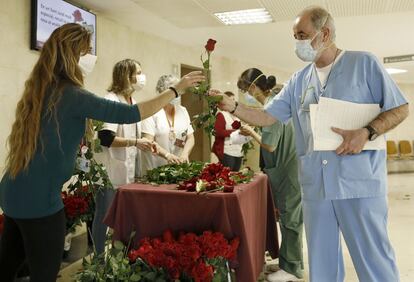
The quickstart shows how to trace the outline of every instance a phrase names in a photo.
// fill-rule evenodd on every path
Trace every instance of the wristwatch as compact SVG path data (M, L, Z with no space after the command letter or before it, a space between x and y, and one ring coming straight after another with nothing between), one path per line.
M378 133L377 132L372 126L368 125L363 128L366 128L369 132L368 140L371 141L375 140L378 136Z

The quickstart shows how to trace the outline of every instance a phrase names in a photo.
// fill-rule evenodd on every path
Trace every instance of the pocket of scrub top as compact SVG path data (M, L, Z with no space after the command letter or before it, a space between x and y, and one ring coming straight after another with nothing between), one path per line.
M340 160L340 174L343 179L362 180L371 179L373 174L370 158L369 152L364 151L359 154L342 156Z
M315 170L313 169L312 168L315 163L315 162L312 158L312 154L309 154L299 157L299 178L300 182L302 185L306 185L313 184L315 176L314 175Z

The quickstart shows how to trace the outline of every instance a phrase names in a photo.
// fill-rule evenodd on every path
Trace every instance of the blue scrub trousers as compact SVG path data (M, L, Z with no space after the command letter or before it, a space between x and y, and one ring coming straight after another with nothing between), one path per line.
M308 250L310 277L310 282L344 282L344 266L340 238L341 232L347 245L360 282L396 282L400 281L394 253L387 234L387 223L388 213L387 200L385 196L380 197L347 199L343 200L303 200L303 211Z

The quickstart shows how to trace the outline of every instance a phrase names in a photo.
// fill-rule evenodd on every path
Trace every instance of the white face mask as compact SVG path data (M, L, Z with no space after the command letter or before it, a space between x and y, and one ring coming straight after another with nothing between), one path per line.
M249 106L257 105L257 100L251 95L247 92L246 92L243 94L245 99L245 104Z
M181 97L176 97L178 98L175 98L169 102L170 104L174 106L182 104L181 103Z
M314 39L318 36L321 31L319 31L312 39L300 40L296 40L295 52L298 57L302 60L306 62L312 62L316 60L318 54L322 47L322 46L319 48L315 50L312 46L311 44Z
M96 63L97 57L98 56L93 55L88 53L83 56L80 57L78 64L81 70L84 77L88 76L93 70Z
M135 89L134 90L138 91L143 89L143 88L146 84L146 75L144 74L140 74L136 76L137 82L131 86Z

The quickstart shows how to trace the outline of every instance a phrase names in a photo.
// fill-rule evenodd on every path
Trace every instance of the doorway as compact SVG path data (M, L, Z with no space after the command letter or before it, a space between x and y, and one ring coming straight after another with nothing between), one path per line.
M210 162L211 152L211 147L210 140L207 133L201 128L196 128L193 124L194 131L195 145L189 157L190 161L197 161ZM191 120L193 120L193 116L194 116L202 112L207 106L207 102L196 95L188 93L188 94L181 96L181 103L188 111ZM195 67L183 64L181 64L181 77L193 71L202 71L202 68Z

